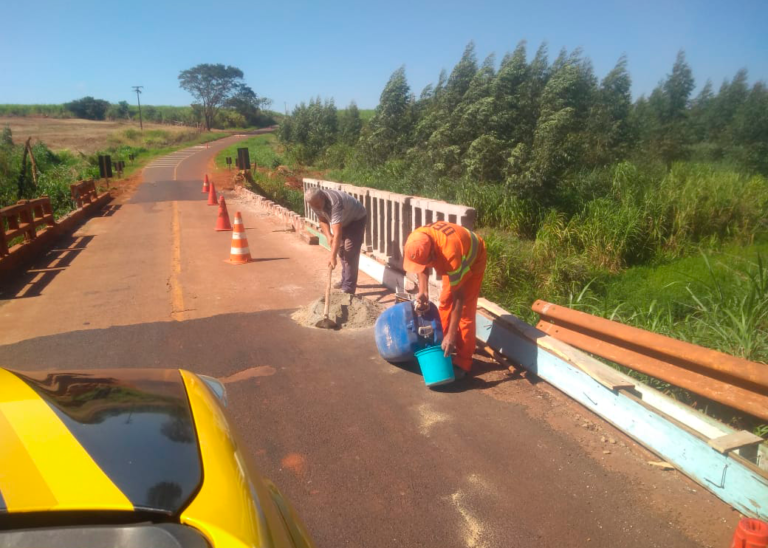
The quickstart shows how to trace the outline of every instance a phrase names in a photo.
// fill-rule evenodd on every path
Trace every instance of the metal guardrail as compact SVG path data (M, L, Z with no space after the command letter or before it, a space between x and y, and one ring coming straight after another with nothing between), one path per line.
M540 300L533 304L532 309L539 314L541 319L536 327L555 338L582 350L667 382L764 420L768 420L768 365L757 363L584 313Z
M473 229L476 218L475 208L438 201L335 182L306 178L303 179L304 191L316 187L343 191L358 199L365 207L368 213L368 217L363 249L391 267L402 270L402 257L404 244L409 234L416 228L437 221L448 221ZM305 201L304 208L305 220L316 227L319 225L317 217Z
M44 196L33 200L21 200L17 204L0 209L0 253L0 257L8 256L9 252L9 243L14 239L23 235L25 243L36 239L38 227L43 226L51 227L55 225L49 197Z

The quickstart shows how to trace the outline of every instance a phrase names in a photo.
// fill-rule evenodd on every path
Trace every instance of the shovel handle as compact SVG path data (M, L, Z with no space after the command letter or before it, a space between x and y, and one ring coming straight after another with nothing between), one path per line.
M329 314L330 300L330 292L332 280L332 275L333 269L329 265L328 272L328 278L326 286L325 295L324 316L327 320Z

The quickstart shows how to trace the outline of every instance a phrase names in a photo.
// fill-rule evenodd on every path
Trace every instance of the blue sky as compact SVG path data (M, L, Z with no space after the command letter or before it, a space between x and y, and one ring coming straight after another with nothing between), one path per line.
M469 41L475 40L479 60L494 52L498 61L522 39L528 40L530 57L542 42L548 42L551 61L561 48L582 47L600 78L610 70L622 53L627 53L635 97L648 92L670 71L677 51L684 48L699 88L710 77L716 86L743 66L749 69L750 81L768 80L768 1L744 0L729 3L711 0L521 1L415 1L359 2L326 0L322 2L197 1L43 1L34 2L7 2L2 11L4 19L0 33L0 103L62 103L88 94L106 100L136 102L130 86L145 85L142 103L182 105L190 103L190 96L178 87L178 73L199 63L227 63L243 69L248 84L260 95L273 99L273 108L281 111L313 96L333 97L341 108L354 99L361 108L374 108L389 75L404 64L410 85L417 95L425 85L436 81L441 68L451 71Z

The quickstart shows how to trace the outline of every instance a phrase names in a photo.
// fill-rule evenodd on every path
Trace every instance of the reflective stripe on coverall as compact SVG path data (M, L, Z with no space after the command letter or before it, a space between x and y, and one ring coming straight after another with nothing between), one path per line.
M439 305L439 311L444 332L448 330L453 303L452 291L462 287L464 293L464 304L459 322L456 340L456 355L453 359L455 365L467 371L471 370L472 358L476 345L476 315L477 305L487 260L486 250L484 241L474 233L459 225L445 222L439 222L416 229L428 234L435 246L435 258L433 266L438 274L442 276L442 289Z

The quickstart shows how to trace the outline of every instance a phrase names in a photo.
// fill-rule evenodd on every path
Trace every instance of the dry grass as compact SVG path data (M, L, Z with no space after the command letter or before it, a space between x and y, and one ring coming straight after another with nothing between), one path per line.
M17 143L32 137L33 141L38 140L44 142L50 149L57 151L66 149L87 154L93 153L104 148L107 142L109 135L131 129L139 130L139 124L132 121L93 121L81 119L59 119L40 117L0 117L0 128L9 125ZM189 127L157 124L153 123L144 123L144 130L160 129L169 132L190 131Z

